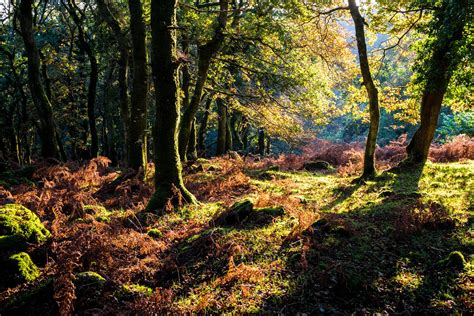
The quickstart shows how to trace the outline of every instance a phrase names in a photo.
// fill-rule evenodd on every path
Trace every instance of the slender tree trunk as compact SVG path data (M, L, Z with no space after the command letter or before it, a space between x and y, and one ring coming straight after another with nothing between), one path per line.
M258 155L259 153L262 157L265 153L265 134L264 130L260 128L258 131Z
M125 143L125 150L124 154L126 165L129 165L128 161L128 151L130 147L130 113L129 104L128 85L129 53L130 47L128 39L125 34L116 18L113 15L103 0L96 0L98 8L100 14L114 34L120 51L118 63L119 66L118 71L119 95L120 103L120 112L123 128L123 139Z
M193 126L192 124L190 139L188 144L187 153L187 158L190 160L196 160L198 156L197 151L197 136L196 121L196 117L193 121Z
M178 127L180 115L179 66L177 55L176 30L176 16L177 0L152 1L151 8L152 48L153 55L152 62L152 68L155 87L156 108L155 125L153 130L155 175L155 191L147 206L147 210L151 211L162 210L167 204L179 205L181 196L185 203L197 203L195 197L185 188L182 177L182 168L178 150Z
M242 117L242 113L235 111L234 111L231 117L231 123L230 121L231 127L232 138L233 144L233 149L238 150L242 150L243 148L243 144L241 135Z
M229 0L220 0L219 3L220 7L220 11L214 31L214 35L210 41L203 45L198 47L198 66L196 82L193 95L188 108L184 111L179 134L179 152L181 158L185 157L190 136L192 123L198 110L200 104L205 83L207 79L208 72L212 59L218 51L225 37L224 32L227 22L227 17L229 4Z
M146 43L145 24L143 18L142 6L140 0L129 0L128 2L130 13L130 25L133 48L133 85L131 97L131 104L130 119L131 117L130 132L129 166L137 171L140 167L145 171L147 163L147 145L146 134L147 112L147 62Z
M375 174L375 153L380 117L378 95L378 91L373 81L368 60L364 28L364 20L360 13L355 0L349 0L349 5L350 11L355 27L360 67L364 85L368 94L369 102L370 123L364 156L364 165L362 177L363 178L369 177Z
M34 39L32 17L32 6L33 0L21 0L19 7L19 16L21 32L25 47L28 63L28 80L32 98L38 112L40 120L40 128L39 132L41 143L41 155L44 157L50 157L59 158L59 153L57 139L55 133L55 126L53 116L52 107L50 101L47 97L41 82L40 69L40 59L38 50Z
M197 145L198 153L200 157L206 156L206 143L205 145L206 138L207 128L210 112L210 107L213 100L211 95L210 95L206 101L204 114L199 128L198 135Z
M228 151L233 149L233 139L232 135L231 124L230 120L231 114L229 113L229 109L227 106L226 113L227 111L226 118L226 135L225 144L225 152L227 153Z
M417 164L424 164L428 158L430 146L435 133L443 100L453 72L460 60L455 55L456 43L463 38L463 32L470 15L469 4L467 0L461 0L459 1L443 1L442 6L437 13L438 22L435 26L437 35L433 46L434 50L430 57L426 71L426 83L421 102L421 123L407 147L407 152L408 156L406 162Z
M70 1L72 0L67 0L67 4L62 0L65 7L72 18L78 30L79 45L81 49L87 56L89 60L90 66L89 80L87 96L87 112L90 136L91 138L90 157L97 157L98 153L98 136L96 124L95 108L98 77L98 66L96 57L91 45L88 40L87 40L83 30L83 22L76 12L75 4Z
M226 152L226 145L227 123L227 108L222 98L218 98L216 101L218 114L218 129L217 144L216 155L219 156L224 155Z

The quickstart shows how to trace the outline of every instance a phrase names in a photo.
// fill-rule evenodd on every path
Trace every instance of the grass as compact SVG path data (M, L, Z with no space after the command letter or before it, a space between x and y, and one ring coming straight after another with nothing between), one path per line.
M470 296L474 274L473 211L474 161L441 164L429 162L424 169L394 170L383 172L373 180L360 184L353 184L354 177L342 177L334 172L317 173L246 169L230 169L212 162L218 166L211 171L199 171L187 176L186 181L203 203L160 216L144 215L92 206L97 224L74 222L82 228L74 241L81 247L80 241L89 248L82 256L83 269L90 267L104 275L115 291L130 283L154 291L152 296L140 295L136 305L121 305L120 309L130 308L135 312L158 304L161 311L174 313L221 314L272 313L352 313L356 311L370 313L405 313L409 312L438 313L471 312L473 307ZM254 210L245 220L230 224L223 220L230 205L247 199L253 202ZM81 239L81 233L90 235ZM80 303L89 301L80 297Z

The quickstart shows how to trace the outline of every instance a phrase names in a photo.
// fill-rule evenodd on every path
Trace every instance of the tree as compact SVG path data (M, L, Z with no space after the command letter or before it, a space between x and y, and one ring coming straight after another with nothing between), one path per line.
M360 13L355 0L349 0L349 8L355 27L359 59L359 63L364 85L368 94L369 102L370 122L369 133L367 138L364 156L364 165L362 178L366 178L374 175L376 171L375 166L375 151L380 117L378 95L378 91L373 81L368 60L367 51L364 28L364 20Z
M428 157L430 147L437 126L442 103L447 90L451 77L461 63L466 54L472 54L466 44L468 37L466 26L469 21L473 6L468 0L443 0L439 7L435 8L434 15L426 30L429 35L425 43L423 50L419 52L418 61L416 67L417 75L416 79L423 89L421 102L420 125L407 147L407 162L414 163L425 163Z
M214 29L214 35L208 42L198 47L198 65L196 83L194 89L193 95L190 101L189 106L185 109L182 120L179 135L179 148L180 158L184 160L186 159L187 146L188 146L192 125L200 104L205 83L207 79L209 69L212 59L218 51L222 44L225 37L224 31L227 23L229 0L220 0L219 3L220 10Z
M151 6L152 57L152 69L156 94L155 99L156 112L155 117L155 125L153 131L155 174L155 191L147 207L150 211L163 209L169 203L176 205L180 203L181 196L185 203L197 203L195 197L185 188L182 177L181 164L178 148L178 125L180 114L180 94L178 78L180 62L177 56L176 19L176 12L177 0L162 0L160 1L152 1Z
M130 26L133 48L133 78L131 98L130 125L130 137L128 155L128 160L129 166L137 170L141 168L145 171L147 162L147 142L146 137L147 115L147 68L145 24L143 18L143 12L140 0L129 0L130 20Z
M38 112L40 121L39 128L39 134L41 142L41 154L44 158L49 157L59 158L59 152L51 103L46 94L42 82L40 72L41 63L39 54L34 37L33 27L32 8L33 0L21 0L19 7L19 13L18 17L20 22L21 34L23 40L28 61L28 82L32 98Z
M79 46L83 52L87 55L90 65L89 81L87 95L87 111L90 134L91 139L90 156L95 158L98 154L98 138L95 112L97 87L99 71L96 55L93 49L92 40L84 33L84 15L76 4L74 0L61 0L63 5L70 15L77 28L78 32Z

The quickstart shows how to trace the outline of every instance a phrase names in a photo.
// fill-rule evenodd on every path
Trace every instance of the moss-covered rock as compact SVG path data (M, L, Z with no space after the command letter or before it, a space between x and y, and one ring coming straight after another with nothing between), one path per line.
M127 301L137 299L135 298L142 297L151 296L153 292L153 290L149 287L138 284L125 284L117 291L114 294L118 299Z
M147 233L148 236L155 238L159 238L163 236L163 234L160 230L156 228L154 228L150 229Z
M91 271L84 271L86 272L81 272L77 274L76 273L76 278L75 283L77 287L93 286L97 286L101 287L105 284L106 280L106 279L99 274L95 272Z
M0 249L21 249L25 247L27 243L41 244L49 238L51 234L44 226L36 215L28 209L18 204L7 204L0 207Z
M466 261L463 254L459 251L453 251L444 259L439 262L440 266L448 268L452 268L462 270L466 265Z
M8 266L11 268L11 272L14 276L15 279L21 283L25 282L29 282L34 280L40 276L40 271L36 265L33 262L28 254L24 252L20 252L9 257L9 262Z
M215 222L220 225L233 225L242 223L252 212L254 209L253 201L246 199L241 201L234 203L227 211L222 214L220 218L216 219Z

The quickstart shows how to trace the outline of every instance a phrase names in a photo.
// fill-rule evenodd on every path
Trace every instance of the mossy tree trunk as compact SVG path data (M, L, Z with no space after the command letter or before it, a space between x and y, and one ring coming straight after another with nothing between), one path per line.
M191 160L196 160L198 156L197 151L197 135L196 122L196 118L195 118L192 125L190 139L188 144L187 153L187 158Z
M378 91L373 81L368 60L364 26L364 20L360 13L355 0L349 0L349 8L355 26L357 47L358 47L359 62L364 85L368 94L369 102L370 123L368 136L367 138L364 156L364 165L362 178L370 177L376 173L375 164L375 153L380 116L378 96Z
M33 27L32 8L33 0L21 0L19 7L19 12L18 16L20 23L21 34L25 47L26 54L28 62L28 82L33 101L38 112L40 121L39 128L39 135L41 142L41 155L44 157L50 157L59 158L59 153L52 108L50 101L46 95L44 88L41 83L40 68L41 66L39 54L34 38Z
M226 27L228 17L229 0L220 0L219 3L220 11L214 29L214 34L210 41L198 47L198 66L196 82L194 89L193 95L188 106L183 115L179 135L179 152L181 159L185 158L191 132L192 123L199 108L205 83L207 79L208 72L212 59L220 48L225 37L224 31Z
M425 67L425 86L421 102L420 125L407 147L407 152L408 156L406 162L417 164L424 164L428 158L430 146L433 139L438 122L442 103L450 81L453 72L460 60L459 56L456 56L457 43L463 39L463 35L464 29L469 17L469 4L467 0L455 1L450 1L444 0L435 17L437 21L432 27L436 36L432 45L433 51Z
M130 20L130 26L133 48L133 78L131 100L130 123L130 138L128 154L128 163L131 168L138 170L139 168L146 169L147 159L147 144L146 135L147 113L147 69L145 24L143 18L143 12L140 0L129 0Z
M89 80L87 96L87 112L90 136L91 140L90 153L91 158L98 156L98 137L95 112L96 102L96 97L98 78L99 73L97 60L91 44L90 39L86 38L84 31L83 19L79 16L77 11L80 10L77 6L74 1L68 0L62 0L63 5L69 13L73 21L77 28L78 32L79 48L86 54L89 61L90 67Z
M180 65L177 56L176 29L176 16L177 0L161 0L151 2L151 22L152 44L152 68L155 88L156 108L155 125L153 131L155 174L155 191L146 209L152 211L162 210L168 203L176 204L180 203L180 194L186 203L196 203L195 197L185 188L182 177L182 168L178 150L178 126L180 114L179 67Z
M242 113L241 113L237 111L233 111L230 122L231 131L232 135L232 140L233 144L232 148L236 150L242 150L243 148L243 143L241 135L242 129Z

